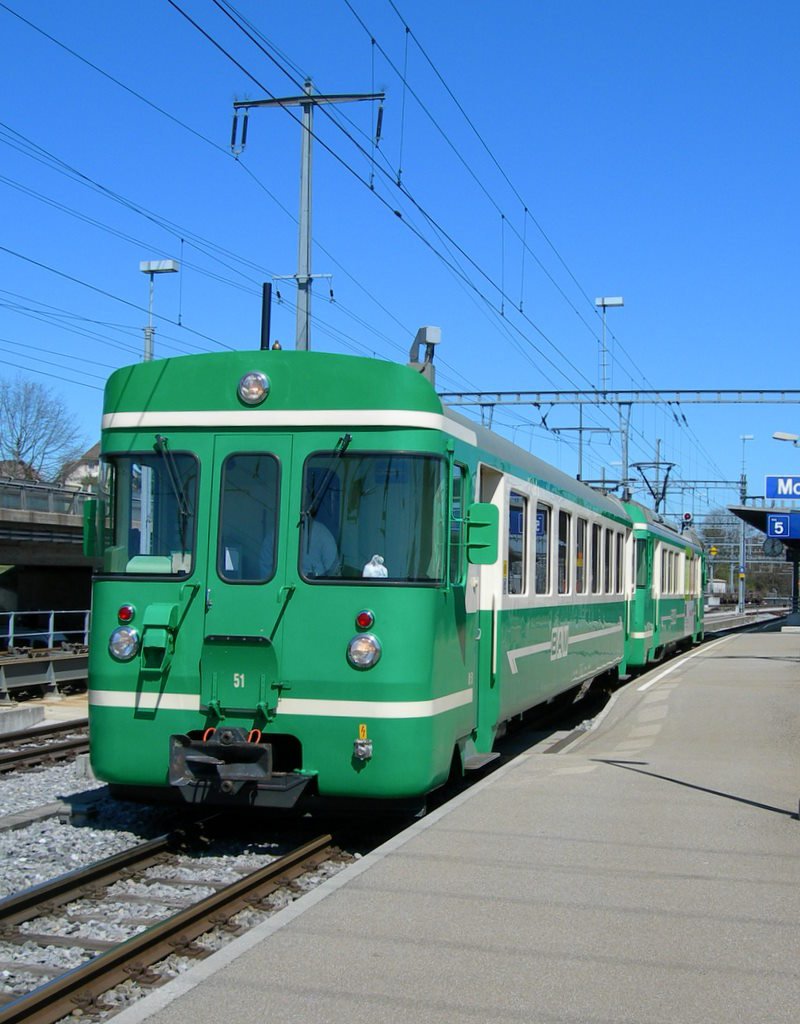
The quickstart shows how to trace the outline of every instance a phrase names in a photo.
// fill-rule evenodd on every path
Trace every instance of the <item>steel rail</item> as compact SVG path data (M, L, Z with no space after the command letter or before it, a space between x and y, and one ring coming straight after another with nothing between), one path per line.
M37 747L11 751L0 752L0 773L4 773L55 759L63 760L72 755L86 752L90 749L88 735L58 743L43 744Z
M81 718L68 721L54 723L38 727L0 733L0 746L10 743L25 741L35 741L40 737L44 737L88 729L88 718Z
M34 909L39 913L43 904L53 904L59 901L65 903L75 899L82 889L103 882L107 884L116 879L122 871L175 849L186 837L184 833L177 832L158 837L98 861L86 867L79 868L0 900L0 923L16 923L31 916L27 911Z
M228 918L247 905L248 897L265 885L272 885L279 876L300 874L308 860L318 861L333 853L331 835L323 835L168 918L35 990L0 1009L0 1024L52 1024L74 1012L77 1007L92 1007L99 995L125 980L138 975L144 980L154 980L146 969L177 950L191 953L193 940L216 923L209 919L222 911Z

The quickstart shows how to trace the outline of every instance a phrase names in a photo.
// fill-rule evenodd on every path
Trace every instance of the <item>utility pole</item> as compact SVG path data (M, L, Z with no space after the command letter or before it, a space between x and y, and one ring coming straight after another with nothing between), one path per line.
M311 79L305 79L304 92L301 96L235 102L231 144L232 150L237 157L246 146L248 113L251 108L300 106L302 110L298 259L297 271L293 278L297 281L296 350L306 350L310 349L310 325L311 287L314 276L311 271L312 169L313 110L317 105L370 100L384 101L385 93L357 94L334 94L328 95L314 94ZM243 113L241 139L238 138L238 113L241 109ZM379 109L378 124L376 135L380 135L381 112Z

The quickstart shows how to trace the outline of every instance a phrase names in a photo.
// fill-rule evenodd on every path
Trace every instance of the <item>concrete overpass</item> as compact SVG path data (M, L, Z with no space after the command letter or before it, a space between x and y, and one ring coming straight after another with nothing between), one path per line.
M14 480L0 480L0 564L17 565L78 566L91 569L91 561L84 556L82 550L82 525L83 505L86 499L92 496L90 492L71 487Z
M48 608L85 608L89 606L91 575L94 562L84 556L82 548L83 527L82 523L83 505L90 492L73 487L0 478L0 610Z

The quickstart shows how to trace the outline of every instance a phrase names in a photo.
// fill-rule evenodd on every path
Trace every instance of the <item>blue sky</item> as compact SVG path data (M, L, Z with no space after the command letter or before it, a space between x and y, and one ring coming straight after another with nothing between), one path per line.
M156 355L258 344L261 282L296 270L300 127L284 109L253 112L247 148L237 162L229 152L233 100L294 95L306 74L319 92L386 92L382 140L372 164L375 107L366 103L338 107L315 118L313 271L334 276L314 284L312 348L404 361L418 325L441 326L438 387L442 390L567 390L599 386L601 324L594 297L624 295L625 307L607 312L610 388L798 388L795 300L798 276L798 47L800 6L793 2L590 2L481 4L470 0L331 0L297 5L248 0L174 0L209 38L166 0L83 0L78 5L0 0L1 143L0 346L5 378L20 373L57 388L83 424L88 444L97 439L104 379L112 369L140 359L148 292L138 261L170 257L183 261L181 273L156 280ZM799 406L638 406L634 408L629 461L653 462L657 439L675 480L738 480L745 448L750 493L760 492L764 473L800 470L798 451L771 439L772 430L800 432ZM529 407L496 409L494 427L571 473L577 469L576 434L546 428L578 426L577 410L562 405L542 415ZM619 435L596 431L584 448L584 477L619 475ZM667 509L675 515L737 500L735 489L671 493ZM283 280L271 333L288 347L294 340L294 285ZM616 428L614 409L586 411L586 426ZM226 14L243 15L260 34L257 47Z

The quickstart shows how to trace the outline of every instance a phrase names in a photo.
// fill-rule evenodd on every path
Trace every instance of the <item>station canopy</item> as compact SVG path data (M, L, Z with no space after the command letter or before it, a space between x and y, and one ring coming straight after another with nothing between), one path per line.
M765 534L765 540L773 539L784 545L788 560L800 560L800 535L792 536L796 533L800 534L800 509L792 507L778 507L762 508L744 505L729 506L729 511L748 524ZM775 554L780 553L776 549Z

